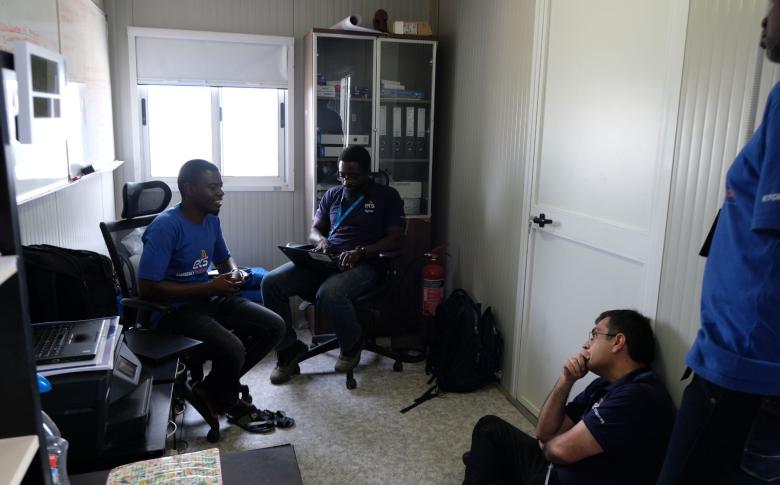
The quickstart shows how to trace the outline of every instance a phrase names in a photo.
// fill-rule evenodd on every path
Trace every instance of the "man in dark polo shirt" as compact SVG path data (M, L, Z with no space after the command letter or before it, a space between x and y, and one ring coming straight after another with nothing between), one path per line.
M341 352L334 368L337 372L347 372L359 364L362 345L361 328L355 314L352 300L376 286L381 279L381 270L375 263L375 256L384 250L400 248L404 230L403 203L396 189L372 182L370 175L371 162L369 153L362 146L350 146L343 150L339 158L338 175L341 185L330 189L323 196L315 213L309 240L315 245L314 250L339 255L340 271L317 271L288 262L267 274L262 281L262 293L265 306L283 317L286 324L286 335L277 347L278 362L270 377L272 384L281 384L300 372L298 357L307 350L306 345L299 341L293 328L289 300L291 296L316 292L316 303L321 317L332 325L339 341Z
M566 360L560 376L541 409L534 439L498 417L488 416L482 417L473 430L471 450L464 455L466 470L465 484L510 483L528 485L590 485L649 485L654 484L660 470L674 420L674 406L666 390L649 368L654 356L654 341L649 319L632 310L610 310L599 315L580 352ZM590 371L599 376L570 402L566 404L573 385Z

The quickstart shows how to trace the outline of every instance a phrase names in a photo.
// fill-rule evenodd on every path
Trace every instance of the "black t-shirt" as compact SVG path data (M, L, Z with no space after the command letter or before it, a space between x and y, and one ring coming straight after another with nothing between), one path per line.
M639 369L612 383L600 378L595 380L566 406L566 413L575 423L582 421L605 452L587 458L569 466L556 465L553 472L561 485L654 485L660 471L673 425L675 412L673 402L666 390L649 369Z
M403 203L398 192L394 188L370 182L363 191L364 199L357 204L346 216L338 226L330 238L331 245L338 250L350 250L358 246L370 245L384 238L389 227L404 227ZM353 201L347 201L343 196L344 186L338 186L330 189L323 195L315 214L315 219L323 219L327 216L332 229L336 224L340 206L342 215L347 212Z

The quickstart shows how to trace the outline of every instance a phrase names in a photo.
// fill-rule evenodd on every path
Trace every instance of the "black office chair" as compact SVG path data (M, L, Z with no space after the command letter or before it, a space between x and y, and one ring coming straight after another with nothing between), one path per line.
M396 285L400 283L399 276L398 262L402 254L400 250L390 250L377 255L377 261L382 267L383 279L375 288L353 300L358 320L361 325L364 339L363 350L387 357L394 360L393 370L397 372L403 371L403 362L412 363L419 362L424 359L424 354L408 350L399 350L379 345L377 339L383 337L392 337L400 329L398 325L383 326L383 317L388 315L388 307L392 307L394 302L389 301L390 296L398 293L395 289ZM313 328L312 343L309 350L298 358L299 363L326 352L340 348L335 333L315 334ZM389 175L383 171L370 173L374 183L389 184ZM310 305L314 305L315 311L315 321L320 320L316 307L316 292L312 294L299 295ZM355 389L357 385L353 370L346 372L346 389Z
M185 371L181 373L176 386L177 398L180 403L190 402L211 428L206 435L209 442L217 442L220 436L219 421L210 414L206 405L192 393L192 385L203 379L203 364L209 358L202 346L188 347L187 343L196 341L160 330L150 328L151 317L156 313L169 313L173 308L167 305L141 299L139 295L136 272L140 256L140 248L132 248L132 244L123 241L137 229L146 227L167 207L171 199L171 190L165 183L159 181L131 182L124 185L122 195L123 201L122 220L100 223L100 229L116 272L123 298L121 302L123 307L122 321L124 328L130 328L132 340L139 342L158 342L164 339L168 348L181 348L186 349L176 354L185 366ZM242 399L252 402L246 386L242 386ZM135 243L139 244L138 238L132 238Z

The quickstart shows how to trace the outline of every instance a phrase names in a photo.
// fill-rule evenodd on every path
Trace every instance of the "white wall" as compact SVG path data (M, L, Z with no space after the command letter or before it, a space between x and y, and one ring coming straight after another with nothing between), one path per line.
M752 133L756 122L760 122L769 88L778 80L777 67L764 60L763 51L759 51L760 22L767 10L766 0L691 0L678 122L678 129L656 325L660 356L659 367L673 396L678 400L686 383L679 380L685 368L684 358L700 327L699 306L702 279L705 260L698 253L723 199L725 175L737 154ZM757 84L756 68L765 70L762 85Z
M84 249L107 253L98 226L100 221L115 219L113 179L111 172L89 176L82 181L64 188L56 192L22 204L18 209L22 244L45 244ZM38 30L46 34L39 38L33 37L29 39L52 49L62 49L63 33L57 15L61 6L59 0L6 0L0 13L0 20L6 27L35 25ZM79 67L89 67L90 63L100 63L99 59L87 59ZM91 0L102 10L102 0ZM101 153L110 158L112 153ZM83 73L74 73L78 76L85 77ZM12 40L12 36L6 36L6 40ZM2 44L2 48L10 48Z
M303 82L303 36L314 27L329 27L346 16L356 13L362 15L365 24L370 25L375 11L383 7L391 18L430 20L437 0L258 0L254 1L234 0L165 0L105 0L110 34L117 156L128 162L116 180L117 195L124 181L135 180L136 163L130 137L130 104L132 99L129 78L127 27L151 27L269 35L295 36L295 87L296 93L294 121L295 179L295 192L228 192L220 215L228 243L239 264L260 265L271 268L283 262L283 256L275 246L291 241L303 241L308 233L304 209Z
M529 109L528 104L534 12L531 0L496 0L485 2L462 0L442 0L439 6L440 58L437 78L438 110L436 115L433 222L435 226L435 242L448 242L451 256L447 261L448 290L462 286L484 305L492 306L505 339L504 384L515 382L511 372L512 343L515 339L514 323L517 308L519 259L525 246L527 225L520 217L523 196L525 161L525 122Z
M534 10L533 0L474 2L463 0L441 0L439 9L440 61L437 139L434 190L435 241L451 244L448 269L449 288L464 287L485 305L493 305L504 334L508 357L519 350L513 346L517 330L512 327L519 309L517 298L522 292L527 223L518 219L528 195L523 194L527 143L524 133L528 104ZM678 379L684 368L683 359L699 327L698 313L703 260L696 255L722 199L723 176L752 128L752 100L761 19L768 8L765 0L691 0L671 195L656 325L660 351L659 367L674 398L678 401L684 385ZM757 101L759 117L769 88L778 78L777 66L765 66ZM514 378L504 375L504 386L509 387Z

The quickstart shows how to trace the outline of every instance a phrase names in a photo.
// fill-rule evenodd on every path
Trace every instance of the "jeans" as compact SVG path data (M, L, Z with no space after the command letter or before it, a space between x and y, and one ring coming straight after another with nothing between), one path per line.
M466 462L466 468L464 485L496 485L501 484L544 485L549 463L546 459L536 440L502 419L491 415L481 418L474 427L471 446ZM556 483L551 476L551 483Z
M292 317L289 301L289 297L297 295L310 296L315 295L319 315L333 326L341 349L351 349L361 337L361 328L356 316L352 300L374 288L379 283L379 270L371 264L363 264L342 272L321 272L297 266L290 261L265 275L261 285L263 300L266 307L280 315L285 322L286 333L276 350L283 350L295 343L297 337L292 325Z
M720 484L726 485L757 484L766 483L771 477L780 477L780 402L762 396L735 392L716 385L699 376L695 376L685 390L667 451L666 458L657 485Z
M203 341L209 358L213 361L211 370L204 380L203 385L210 398L219 406L226 409L237 402L240 389L239 379L275 347L284 335L284 323L278 315L258 304L237 296L229 297L214 297L183 306L162 318L160 322L160 327L181 335Z

